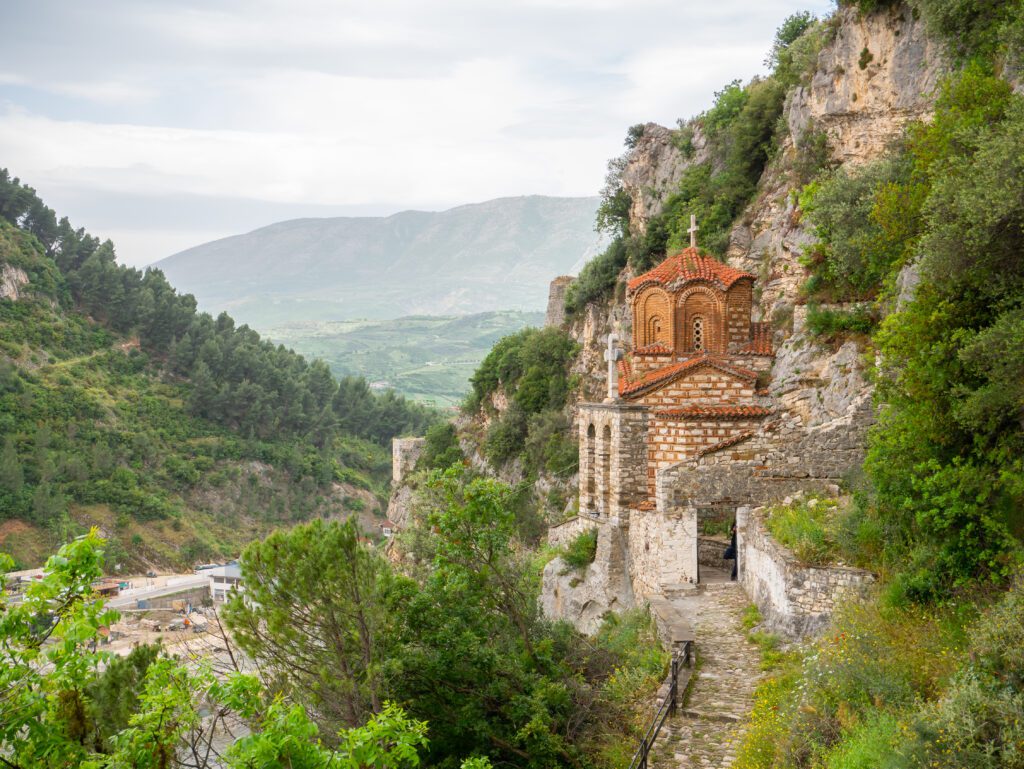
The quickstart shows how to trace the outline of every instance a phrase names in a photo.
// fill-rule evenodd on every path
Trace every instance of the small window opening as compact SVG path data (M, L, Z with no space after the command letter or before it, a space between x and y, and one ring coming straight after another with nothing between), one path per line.
M693 321L693 334L692 332L693 348L696 351L701 352L705 351L704 329L704 321L702 317L696 317Z

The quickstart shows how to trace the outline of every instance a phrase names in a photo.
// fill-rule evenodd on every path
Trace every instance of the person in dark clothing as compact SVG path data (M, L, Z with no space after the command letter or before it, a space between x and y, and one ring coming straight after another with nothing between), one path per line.
M731 574L731 579L735 581L738 576L738 563L737 540L737 529L734 521L731 528L731 542L729 546L723 553L723 559L731 559L734 561Z

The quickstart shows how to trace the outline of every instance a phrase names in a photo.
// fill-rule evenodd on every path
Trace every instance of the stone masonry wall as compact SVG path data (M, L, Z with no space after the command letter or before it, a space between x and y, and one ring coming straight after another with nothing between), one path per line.
M575 516L548 529L548 544L553 547L563 547L573 540L583 532L598 526L598 524L594 519L581 516Z
M552 280L549 286L549 296L546 310L545 327L562 327L565 323L565 296L568 285L575 279L571 276L559 276Z
M662 594L664 586L696 582L698 576L697 557L697 511L691 507L670 513L663 513L652 510L634 510L630 512L629 525L629 569L634 594L640 596Z
M799 417L788 414L766 425L751 439L720 451L659 471L656 485L659 490L659 509L671 510L689 506L705 507L714 505L735 508L769 503L802 489L829 492L837 482L863 464L867 428L875 421L870 397L866 397L841 420L807 429Z
M824 567L801 565L790 552L771 537L764 524L764 508L752 509L743 507L738 510L737 523L740 580L746 592L758 607L767 625L771 630L793 638L814 634L826 627L841 601L862 597L875 580L874 574L863 570L837 566Z
M577 411L580 453L580 510L584 513L596 513L604 517L626 516L630 508L646 497L646 454L647 410L639 406L617 402L606 404L580 404Z
M392 444L392 483L398 485L413 470L425 446L425 438L394 438Z

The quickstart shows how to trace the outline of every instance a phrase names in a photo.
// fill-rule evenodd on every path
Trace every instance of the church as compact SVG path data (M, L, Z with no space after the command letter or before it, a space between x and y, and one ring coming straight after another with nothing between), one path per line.
M625 517L629 509L655 509L658 472L687 460L708 455L747 441L772 412L765 385L773 356L770 325L751 320L755 276L728 266L699 251L693 244L628 282L627 298L632 316L632 338L624 351L616 348L614 335L609 338L609 394L603 403L580 404L578 414L580 457L580 513L594 518Z

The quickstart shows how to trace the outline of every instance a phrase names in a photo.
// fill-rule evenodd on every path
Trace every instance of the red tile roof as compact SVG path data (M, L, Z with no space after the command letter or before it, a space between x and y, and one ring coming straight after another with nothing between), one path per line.
M753 382L758 377L755 372L733 366L714 356L705 355L685 361L668 365L645 374L640 378L631 382L625 377L619 381L619 395L624 396L638 394L660 384L665 383L689 371L704 366L708 366L730 375ZM619 369L628 371L628 364Z
M665 355L670 354L674 351L664 344L659 342L637 348L632 353L636 355Z
M772 414L772 409L766 407L745 405L699 406L695 405L685 407L668 409L655 412L655 416L672 419L717 419L724 420L759 418Z
M687 248L677 254L669 257L659 265L629 281L628 291L633 292L648 284L656 284L665 285L680 280L684 282L699 280L718 283L726 290L739 279L755 280L755 275L732 268L707 255L700 254L696 248Z
M699 451L697 456L702 457L707 455L743 442L754 436L754 431L747 431L731 437Z
M766 322L751 323L751 341L745 346L739 350L737 354L742 355L773 355L772 335L771 324Z

